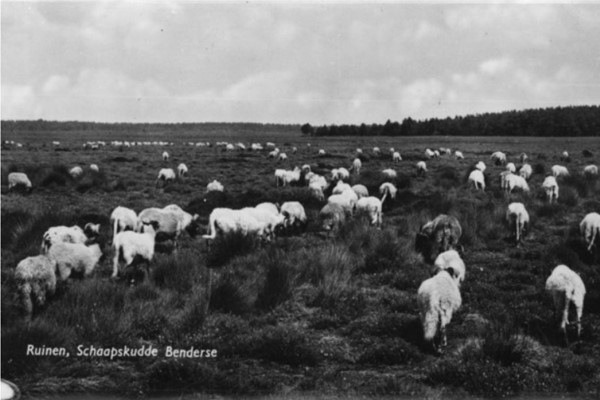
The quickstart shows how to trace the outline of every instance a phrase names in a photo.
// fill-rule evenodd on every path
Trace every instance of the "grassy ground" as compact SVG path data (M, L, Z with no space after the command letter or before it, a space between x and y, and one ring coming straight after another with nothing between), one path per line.
M587 212L600 210L600 182L578 176L584 165L598 160L581 156L583 148L600 155L598 139L446 138L315 138L265 136L258 138L227 132L230 142L274 141L291 157L285 163L267 159L266 152L231 152L185 145L189 138L168 137L171 161L161 159L162 148L153 146L83 150L80 142L62 136L59 151L44 141L25 142L25 147L2 149L2 376L15 382L26 394L91 392L139 394L195 392L225 394L289 395L345 393L349 396L410 395L435 398L456 395L498 396L538 393L554 393L597 396L600 385L600 280L598 255L586 253L578 231L579 222ZM266 245L238 235L213 244L209 250L200 238L185 237L177 253L163 245L154 260L150 279L133 286L110 280L112 256L108 216L118 204L135 210L174 203L200 215L205 223L214 205L241 207L268 201L299 200L305 205L310 222L305 233L283 237ZM463 305L448 328L449 345L444 355L437 357L424 350L416 304L416 289L428 275L428 267L414 250L414 236L421 224L441 213L453 214L462 222L467 276L462 288ZM74 279L60 286L48 305L27 322L20 316L12 272L19 260L38 253L42 234L50 226L89 222L101 222L105 256L91 279ZM310 197L305 187L275 188L273 170L309 163L316 172L325 174L333 167L350 166L357 146L364 149L362 173L350 179L375 191L383 179L379 172L388 166L397 169L398 198L384 205L384 228L378 231L359 219L349 222L335 238L318 233L317 213L322 204ZM551 270L561 262L580 273L587 287L582 339L563 347L552 317L552 304L542 287ZM503 149L515 163L521 151L528 152L534 171L530 194L515 193L508 200L499 189L499 168L489 163L489 153ZM524 201L532 220L531 231L518 247L512 241L503 218L508 201ZM159 357L107 359L75 356L78 345L105 347L156 347ZM560 181L559 204L547 205L539 185L565 149L573 159L565 164L574 176ZM414 164L422 158L424 147L461 149L467 160L443 159L428 161L428 175L417 176ZM174 167L185 161L191 172L186 181L155 188L156 174L161 167ZM469 167L480 159L486 162L489 191L476 193L465 184ZM166 346L218 350L215 359L180 359L164 357ZM30 194L6 192L6 175L17 170L27 172L35 188ZM72 357L26 357L27 344L66 347ZM100 174L86 173L77 181L65 173L73 165L99 164ZM216 178L226 187L223 197L205 197L205 185ZM393 165L388 147L401 151L404 161ZM383 149L382 157L371 153L373 145ZM325 148L329 156L317 157L318 148Z

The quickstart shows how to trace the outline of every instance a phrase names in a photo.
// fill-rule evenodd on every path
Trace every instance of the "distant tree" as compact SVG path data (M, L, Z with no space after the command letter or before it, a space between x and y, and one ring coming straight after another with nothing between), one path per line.
M305 124L301 126L301 131L303 135L314 135L314 129L309 123L305 123Z

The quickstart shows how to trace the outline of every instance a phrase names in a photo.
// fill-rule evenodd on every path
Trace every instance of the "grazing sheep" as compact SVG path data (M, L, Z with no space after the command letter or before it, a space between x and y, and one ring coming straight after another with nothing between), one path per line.
M270 151L267 156L269 158L277 158L279 155L279 149L275 149L271 151Z
M381 200L382 204L388 197L392 199L395 199L397 194L397 189L393 184L388 182L385 182L380 185L379 190L380 195L382 196Z
M138 218L139 222L137 231L139 232L141 227L155 222L154 230L156 231L157 241L162 241L164 238L173 240L174 248L177 248L179 238L184 230L192 237L195 237L199 230L198 221L199 217L197 214L193 215L186 212L176 205L172 204L161 209L157 208L149 208L145 209L139 213ZM158 237L160 234L160 240Z
M177 174L179 178L183 178L187 176L188 172L188 168L184 163L180 163L177 168Z
M458 151L455 151L454 155L457 160L463 160L464 158L464 156L462 152L457 150Z
M555 176L549 176L545 178L542 184L542 187L545 191L547 197L550 203L557 202L559 195L559 188Z
M278 205L275 204L271 202L265 202L258 204L255 208L269 212L274 215L278 215L280 212Z
M324 195L323 191L328 187L328 183L324 177L319 175L315 175L310 178L308 187L311 194L320 201L324 201Z
M446 155L450 155L452 153L450 148L440 147L439 150L440 153Z
M503 191L508 192L509 192L508 184L509 178L509 177L512 173L509 171L505 171L507 170L500 172L499 177L500 175L500 186Z
M459 287L465 278L466 272L466 268L464 262L456 250L449 250L439 254L435 260L431 275L434 276L439 272L443 270L451 270L451 275L457 282Z
M34 306L37 308L45 305L47 299L55 294L57 281L55 272L56 266L56 262L50 259L45 255L37 255L39 256L28 257L20 261L15 269L15 279L20 299L21 304L26 315L30 317L34 310Z
M529 192L529 187L525 179L518 175L510 174L506 176L505 183L507 193L511 193L516 188L518 188L525 192Z
M90 166L90 170L95 172L98 173L99 173L99 168L97 164L91 164Z
M362 149L361 148L357 148L355 152L356 152L357 155L362 155L363 153Z
M110 222L113 227L113 239L119 232L127 230L136 230L138 226L138 217L135 211L125 207L117 206L112 212L110 218Z
M486 190L485 189L485 179L483 174L481 170L477 169L475 169L469 174L468 181L473 183L475 189L477 190L481 188L482 191Z
M331 173L332 177L332 180L336 181L339 180L348 180L350 176L350 175L349 171L345 168L341 167L341 168L332 169Z
M393 169L384 169L382 172L382 173L386 179L395 179L397 176L397 172Z
M281 214L284 218L283 227L286 229L302 229L306 227L307 219L306 215L305 210L301 203L296 201L290 201L284 202L281 206Z
M522 152L519 157L519 159L521 163L525 163L527 161L528 157L528 155L526 153Z
M568 339L566 329L567 325L570 325L568 316L571 303L575 306L576 314L577 338L579 338L581 333L581 319L583 311L584 298L586 293L585 285L579 275L565 265L558 265L552 272L545 284L545 290L552 296L557 317L561 317L560 329L563 333L565 341L568 345Z
M56 262L56 272L59 280L64 281L70 277L72 272L82 273L84 277L89 276L93 271L102 255L102 252L98 244L94 244L87 246L81 243L57 243L49 249L47 256L48 258Z
M274 173L275 179L276 187L283 186L284 177L286 173L286 170L284 169L276 169Z
M381 151L379 147L373 147L372 151L374 154L375 155L380 155Z
M73 179L76 179L80 177L83 173L83 169L79 166L75 166L69 170L69 173Z
M356 193L358 198L367 197L369 196L369 193L367 187L361 184L356 184L351 187L352 190Z
M278 156L278 160L280 161L284 161L288 159L288 157L286 153L280 153Z
M300 168L296 166L293 171L287 170L286 169L282 176L282 186L287 186L300 181L302 175L301 174L301 170Z
M484 162L480 161L476 164L475 164L474 168L480 170L482 173L485 172L486 168L486 166Z
M529 223L529 215L523 203L518 202L514 202L509 204L506 214L506 219L511 229L514 230L516 242L519 243L521 240L525 231L528 229Z
M263 203L255 207L246 207L241 210L253 216L254 218L265 226L264 233L265 238L269 240L273 238L276 231L283 227L284 221L284 217L272 203Z
M598 176L598 168L596 165L592 164L584 167L583 172L586 177L591 177Z
M64 242L71 243L85 243L88 239L83 230L79 226L75 225L70 227L64 226L58 226L49 228L43 235L43 238L41 246L41 253L46 254L49 249L55 244Z
M424 153L426 158L429 159L435 157L435 154L431 149L427 148Z
M580 232L585 241L587 245L587 250L591 252L596 243L600 241L600 214L595 212L591 212L586 215L580 223Z
M31 182L26 174L21 172L12 172L8 174L8 189L9 191L17 187L25 187L29 192L32 188Z
M164 168L159 170L158 176L156 180L155 186L158 187L160 181L162 181L166 184L167 182L171 182L175 181L176 175L173 169L171 168Z
M393 162L400 162L402 159L401 155L398 151L394 151L392 157Z
M434 155L435 158L439 158L440 156L440 152L437 150L435 150L433 151Z
M360 174L360 170L362 167L362 163L360 159L359 158L355 158L353 161L353 163L351 169L352 170L358 175Z
M202 236L205 239L216 240L217 234L240 233L247 235L256 235L263 238L268 225L265 222L257 220L255 216L246 209L238 210L227 208L214 208L209 217L208 233Z
M530 164L523 164L519 170L519 175L524 178L524 179L529 180L532 174L532 168Z
M457 280L453 276L453 272L450 267L438 273L434 276L424 281L418 289L417 298L425 342L437 353L441 352L440 347L445 347L447 344L446 327L451 321L453 313L457 311L461 306L462 300Z
M419 232L416 236L415 246L415 250L422 254L426 262L432 263L439 253L458 248L460 238L462 235L462 228L457 218L444 214L440 214L434 219L422 225Z
M417 174L425 174L427 171L427 167L425 161L420 161L416 163Z
M86 223L83 229L85 235L89 238L97 238L100 233L100 223L94 224L90 222L91 223Z
M370 225L374 225L378 228L381 228L382 222L382 204L381 200L373 196L368 197L363 197L359 199L356 203L356 213L362 213L368 216L370 221Z
M563 166L559 165L553 165L551 169L553 177L569 176L569 172L567 168Z
M296 154L298 149L296 148L298 147L294 146L292 148L292 154Z
M129 231L123 231L119 233L114 237L113 242L114 253L112 278L116 278L119 272L120 258L124 261L126 267L132 266L136 262L143 261L146 265L147 276L149 276L149 264L152 260L154 255L155 242L156 232L159 225L155 222L148 224L143 224L139 232Z
M169 153L166 151L165 150L162 154L162 157L163 161L168 161L169 159Z
M219 181L215 180L214 180L209 183L208 183L206 188L207 190L207 192L215 191L222 192L224 191L224 187Z
M302 164L301 171L302 173L307 174L311 172L312 170L310 165L308 164L304 164L303 166Z
M516 171L516 167L514 163L511 162L506 164L506 170L514 174Z
M323 149L319 149L318 154L318 156L322 156L320 157L326 156L326 151Z
M355 192L351 188L339 194L335 194L330 196L327 200L328 204L337 204L345 211L347 215L352 215L357 201L358 201L358 197Z
M490 157L496 165L499 165L506 164L506 154L502 152L498 151L493 153L492 154Z
M568 152L567 151L563 151L560 157L560 160L563 161L569 162L570 161L570 157Z
M346 219L346 214L343 208L337 204L332 204L328 203L320 210L319 215L319 220L320 220L322 229L326 231L338 231L343 224L345 223Z
M340 194L347 190L352 190L352 187L348 184L340 180L340 182L339 180L334 188L333 187L332 194Z

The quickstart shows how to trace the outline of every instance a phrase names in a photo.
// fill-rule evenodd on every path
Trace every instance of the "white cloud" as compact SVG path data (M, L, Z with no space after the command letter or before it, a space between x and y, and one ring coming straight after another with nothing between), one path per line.
M511 64L511 60L506 57L502 58L498 58L484 61L479 66L479 70L483 73L487 75L496 75L500 73L504 72L509 68Z

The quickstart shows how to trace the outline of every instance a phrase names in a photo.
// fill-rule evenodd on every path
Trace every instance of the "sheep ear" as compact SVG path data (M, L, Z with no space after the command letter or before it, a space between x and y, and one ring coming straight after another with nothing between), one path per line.
M452 267L448 267L447 269L446 267L446 271L450 274L451 277L456 277L456 274L453 268Z

